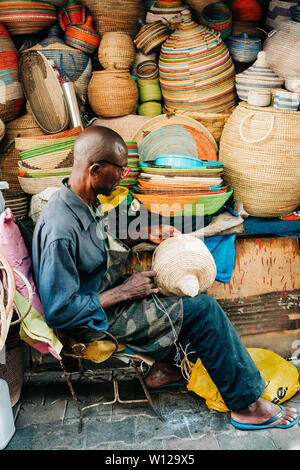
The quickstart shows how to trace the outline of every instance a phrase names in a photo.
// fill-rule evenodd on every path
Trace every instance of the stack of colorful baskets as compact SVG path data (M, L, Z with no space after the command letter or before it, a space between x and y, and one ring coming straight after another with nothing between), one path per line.
M213 137L205 127L198 122L188 117L179 115L163 115L151 119L140 127L134 137L138 144L138 148L141 170L138 180L138 184L132 190L133 195L151 212L157 213L163 216L173 216L182 215L182 211L188 211L189 215L204 215L216 213L231 195L232 191L223 185L222 179L223 167L217 160L217 145ZM157 158L163 156L171 155L174 160L183 158L197 163L196 167L164 165L160 164Z
M131 189L137 184L139 175L140 175L141 169L139 161L138 147L136 142L128 142L127 140L126 144L128 149L128 164L131 168L130 172L129 173L125 178L126 179L120 181L120 186L124 186L129 189Z
M24 102L24 97L21 85L18 79L18 54L13 42L6 28L0 23L0 78L1 76L0 85L0 118L5 122L15 119L21 112Z
M146 207L149 212L153 212L165 216L192 215L211 215L217 212L225 203L230 197L233 191L224 186L222 178L223 164L213 161L202 161L195 158L195 160L203 165L192 169L188 166L181 168L171 165L160 165L155 162L163 157L159 155L157 160L153 162L141 162L142 173L139 175L138 184L132 195ZM191 160L190 157L176 155L183 160ZM174 160L174 155L169 156Z
M25 193L30 194L36 194L51 186L59 187L63 178L71 174L73 162L73 148L76 136L81 132L81 126L55 135L43 136L30 136L23 138L16 138L16 147L19 151L18 174L18 178L20 185Z
M228 50L219 33L212 32L209 28L203 25L198 25L192 20L189 12L185 12L180 25L162 45L159 60L159 67L160 83L166 111L178 111L221 112L230 108L235 105L236 99L234 80L235 73L233 63Z

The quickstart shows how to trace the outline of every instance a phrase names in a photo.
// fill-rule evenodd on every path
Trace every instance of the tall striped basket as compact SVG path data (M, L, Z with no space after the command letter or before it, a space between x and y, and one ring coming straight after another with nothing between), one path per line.
M5 122L11 121L18 117L21 112L24 102L24 97L21 85L18 79L18 66L19 60L17 51L9 34L5 27L0 22L0 118Z
M2 0L0 3L0 23L4 24L12 35L29 34L36 33L50 26L56 21L57 17L56 7L52 4L40 1L28 0Z
M182 20L180 25L162 45L159 60L159 70L160 84L166 111L192 111L218 113L235 106L236 98L234 81L235 73L233 63L227 47L223 41L219 33L211 31L207 26L197 24L192 20L190 11L186 10L182 15Z

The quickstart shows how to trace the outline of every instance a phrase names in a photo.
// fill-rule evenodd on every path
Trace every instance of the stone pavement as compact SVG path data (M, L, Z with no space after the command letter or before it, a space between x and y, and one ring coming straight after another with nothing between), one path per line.
M181 386L169 390L151 391L154 404L166 419L165 423L158 419L147 403L137 404L122 404L106 405L89 409L84 412L84 425L80 434L78 430L78 411L61 372L52 371L25 378L20 401L13 407L17 431L5 450L122 450L131 451L144 450L165 451L230 450L300 450L300 430L299 421L294 427L285 430L277 429L254 431L239 431L231 425L228 413L222 413L209 409L201 398ZM106 382L108 371L98 378L91 376L80 381L73 377L72 382L83 405L112 399L112 384ZM137 379L129 374L126 379L119 381L121 399L144 398L143 392ZM300 411L300 391L284 405L294 406Z

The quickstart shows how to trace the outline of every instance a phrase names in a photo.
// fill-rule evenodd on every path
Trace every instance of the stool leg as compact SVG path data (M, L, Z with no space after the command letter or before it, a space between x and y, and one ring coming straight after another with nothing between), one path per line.
M63 373L69 387L71 394L76 405L79 413L79 430L78 428L79 433L82 431L83 423L82 411L79 402L78 397L77 397L71 382L68 374L65 368L62 360L59 360L60 365L62 369Z
M166 420L156 408L154 404L144 381L140 372L137 367L137 366L134 361L130 361L133 366L146 396L149 403L151 407L155 413L162 422L165 422Z

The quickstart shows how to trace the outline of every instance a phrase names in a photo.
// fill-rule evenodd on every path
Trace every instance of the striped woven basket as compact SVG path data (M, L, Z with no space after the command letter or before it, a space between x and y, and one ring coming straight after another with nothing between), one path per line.
M28 136L21 136L15 138L15 148L19 151L23 151L41 147L45 145L55 144L63 142L74 141L74 137L80 134L82 130L80 126L57 134L46 135Z
M73 148L75 140L76 139L72 138L67 141L62 142L55 144L45 145L42 147L32 149L25 151L20 152L20 158L24 165L32 169L53 170L53 169L69 167L73 165Z
M232 15L231 11L229 7L223 3L218 2L207 5L202 11L200 17L200 22L205 25L214 30L220 33L223 40L227 39L230 35L232 27Z
M142 27L137 35L134 40L135 46L136 44L137 49L141 50L143 54L148 54L154 49L161 45L169 36L170 32L168 26L161 21L158 21L153 23L147 24Z
M19 161L18 164L18 173L17 171L18 176L22 177L35 178L43 178L55 176L66 176L70 175L72 171L72 167L61 168L57 169L46 170L36 169L30 169L24 166L22 161Z
M246 211L252 216L261 217L277 217L284 216L295 210L300 204L300 139L299 135L300 113L296 111L284 110L279 110L272 107L266 107L262 108L242 102L237 107L225 124L220 142L219 159L224 165L224 179L227 184L234 189L235 199L242 202Z
M171 6L167 7L158 3L160 2L155 2L148 10L146 16L146 23L150 24L155 22L160 21L164 22L171 30L175 30L179 25L181 20L180 18L183 11L187 9L187 6L181 2L175 6Z
M67 44L88 54L92 54L100 43L100 36L96 32L92 26L93 20L91 16L88 16L86 22L81 25L71 25L67 26L65 34L65 40Z
M20 0L2 0L0 4L0 23L4 24L12 35L29 34L36 33L43 29L47 28L57 20L57 14L55 6L49 3L40 1Z
M235 105L236 99L234 79L235 75L234 67L228 49L218 33L213 32L206 26L198 25L192 20L189 12L185 12L180 25L162 45L159 60L159 69L160 83L165 105L166 111L190 111L220 113Z
M0 23L0 78L1 76L0 86L1 90L0 95L0 117L5 123L18 117L24 104L24 96L21 85L18 79L18 65L19 61L18 57L18 53L10 36L5 26Z

